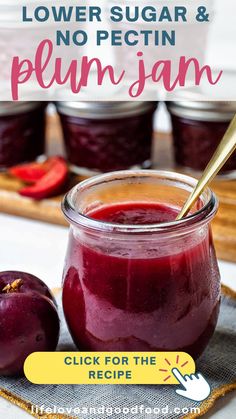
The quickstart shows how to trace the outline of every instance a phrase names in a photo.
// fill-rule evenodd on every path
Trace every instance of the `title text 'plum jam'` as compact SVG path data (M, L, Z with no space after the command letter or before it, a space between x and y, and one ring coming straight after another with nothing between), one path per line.
M174 102L169 102L168 106L171 116L173 132L174 150L176 163L181 168L197 173L203 171L209 162L228 127L228 126L236 111L236 102L221 102L178 101ZM236 153L234 153L221 170L220 175L226 175L234 177L236 174Z
M32 161L44 153L45 141L45 105L40 102L1 102L0 107L0 171L23 162Z
M134 102L58 102L57 107L60 115L64 136L65 146L68 159L74 171L80 173L106 172L115 170L126 169L133 167L150 167L151 163L151 155L153 124L153 114L157 105L153 102Z
M153 171L122 171L95 177L78 185L66 195L63 205L63 211L71 226L63 279L63 306L66 319L73 339L80 350L123 351L159 351L177 350L189 352L195 359L202 353L214 331L218 315L220 296L220 278L211 234L210 223L217 209L216 198L209 189L205 191L188 218L176 222L175 217L196 181L189 177L174 173Z

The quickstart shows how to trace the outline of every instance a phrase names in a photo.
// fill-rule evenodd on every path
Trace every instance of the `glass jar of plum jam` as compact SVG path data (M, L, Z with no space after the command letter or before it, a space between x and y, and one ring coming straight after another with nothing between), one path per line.
M63 308L70 332L78 348L82 350L109 351L185 351L196 358L202 353L214 331L218 316L220 297L220 277L211 232L210 223L217 209L217 202L213 193L208 189L202 194L189 216L180 221L175 221L177 214L197 181L193 178L175 173L147 170L120 171L97 176L83 182L73 188L66 196L63 203L63 211L71 225L63 279Z
M4 170L14 165L25 162L35 160L36 158L44 153L45 141L45 104L38 102L0 102L0 170Z
M105 172L136 167L148 168L151 164L151 155L153 124L153 115L156 108L156 103L152 102L134 102L58 102L57 107L61 120L64 136L65 146L68 159L71 165L71 169L77 173L93 174L97 172Z
M169 102L167 105L171 115L173 134L175 161L179 168L197 175L203 171L215 151L236 111L236 102L224 102L184 101ZM236 174L236 151L220 171L220 176L234 177Z

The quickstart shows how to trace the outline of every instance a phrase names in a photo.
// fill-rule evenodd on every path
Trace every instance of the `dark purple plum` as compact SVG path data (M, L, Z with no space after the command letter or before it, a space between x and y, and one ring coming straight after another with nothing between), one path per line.
M56 349L59 337L60 324L56 304L54 298L46 284L36 277L28 273L13 271L0 272L0 375L7 376L22 375L24 362L28 355L36 351L53 351Z

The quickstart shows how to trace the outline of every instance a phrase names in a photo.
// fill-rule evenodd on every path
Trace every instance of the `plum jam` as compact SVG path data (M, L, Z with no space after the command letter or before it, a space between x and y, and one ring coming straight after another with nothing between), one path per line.
M2 102L0 105L0 170L4 170L7 168L23 162L32 161L44 153L45 137L45 105L37 102Z
M179 102L170 102L168 106L171 116L173 132L174 150L175 159L176 163L180 168L184 168L197 174L204 170L207 164L214 153L236 111L236 102ZM236 151L223 167L220 172L221 176L226 175L234 177L236 173Z
M166 351L175 350L186 351L196 358L202 353L214 331L218 316L220 297L220 279L210 227L210 222L215 213L217 205L215 198L210 190L205 191L191 215L183 221L175 221L179 210L195 180L186 176L166 172L148 171L123 171L97 177L81 183L69 192L65 198L63 209L67 219L71 222L71 227L63 280L63 308L70 332L78 348L82 350L115 351Z
M67 156L72 168L75 172L81 173L106 172L115 170L126 169L133 167L150 167L151 163L151 156L153 125L153 114L157 105L152 102L58 102L57 106L60 116L64 135L64 139Z

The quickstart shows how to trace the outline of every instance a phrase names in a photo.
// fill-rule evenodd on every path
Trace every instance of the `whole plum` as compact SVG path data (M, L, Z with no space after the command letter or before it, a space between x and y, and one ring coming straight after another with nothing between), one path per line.
M28 355L36 351L52 351L56 349L59 336L60 324L55 301L53 296L49 289L44 282L29 273L14 271L0 272L0 375L8 376L19 375L23 374L23 368L24 362Z

